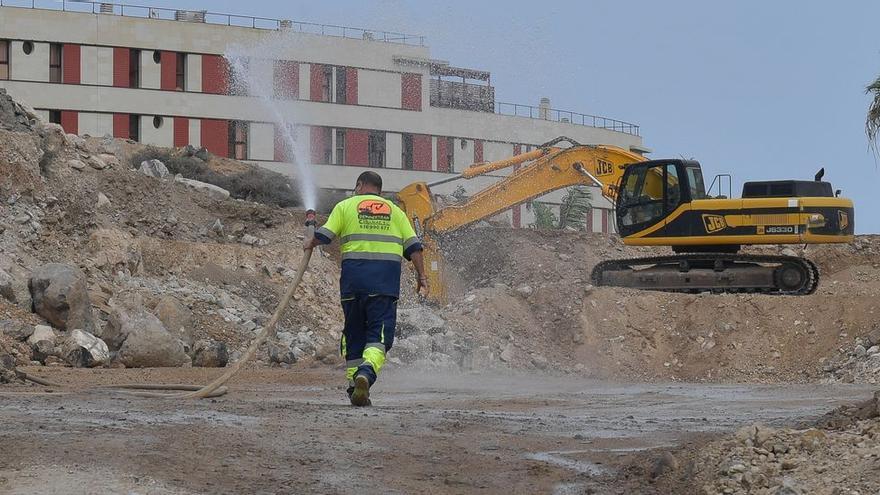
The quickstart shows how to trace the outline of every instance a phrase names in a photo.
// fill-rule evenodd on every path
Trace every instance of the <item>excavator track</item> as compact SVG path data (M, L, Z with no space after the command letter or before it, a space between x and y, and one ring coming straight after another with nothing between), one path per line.
M800 257L704 253L603 261L594 267L591 278L595 286L613 286L674 292L701 292L705 291L729 293L760 293L786 295L810 295L818 288L819 270L813 262Z

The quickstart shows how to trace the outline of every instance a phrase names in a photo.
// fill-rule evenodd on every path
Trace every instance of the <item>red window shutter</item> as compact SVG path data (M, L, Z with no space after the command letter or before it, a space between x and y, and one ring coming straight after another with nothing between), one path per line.
M189 119L184 117L173 117L173 139L175 147L182 147L189 144Z
M587 211L586 215L585 226L585 230L588 232L593 232L593 210L591 209Z
M603 209L601 210L602 214L602 233L607 233L609 232L608 227L608 211L607 209Z
M347 129L345 135L345 165L368 166L369 162L368 155L368 142L369 132L365 130L359 130Z
M514 228L522 228L522 223L521 218L522 214L521 209L521 205L517 205L512 208L512 224Z
M214 55L202 55L202 90L204 93L217 94L228 94L229 69L226 61L222 56Z
M432 171L432 151L431 147L432 139L431 135L415 134L413 136L413 169L423 171Z
M78 112L74 111L61 111L60 119L60 124L64 130L65 133L72 134L78 134Z
M113 136L117 138L128 139L129 137L129 124L130 118L129 114L113 114Z
M321 64L310 64L310 101L323 101L323 93L322 89L323 77L325 66Z
M448 139L444 137L438 137L437 140L436 152L437 156L437 172L448 172L449 170L448 158L447 154L448 152L447 147L448 143Z
M205 119L201 119L201 145L214 155L222 157L229 157L228 142L229 144L229 122L225 120Z
M324 155L324 150L328 144L325 142L326 136L326 131L324 127L314 126L310 128L310 148L311 162L317 164L326 163Z
M358 69L349 67L345 69L346 73L346 103L356 105L358 104Z
M406 110L414 110L421 111L422 107L422 89L421 74L407 73L401 74L401 99L402 97L401 107Z
M80 45L72 44L64 44L62 50L62 81L66 84L80 84L81 80L81 49Z
M118 87L129 87L130 59L130 49L126 48L115 47L113 50L113 86ZM114 130L114 136L119 137L115 132ZM126 129L126 138L128 133Z
M172 91L176 89L176 66L178 54L176 52L162 51L160 55L160 89Z
M474 140L474 162L479 163L484 161L483 142L482 140Z
M279 60L275 62L274 77L275 93L276 97L282 98L295 99L299 97L299 63L293 61Z

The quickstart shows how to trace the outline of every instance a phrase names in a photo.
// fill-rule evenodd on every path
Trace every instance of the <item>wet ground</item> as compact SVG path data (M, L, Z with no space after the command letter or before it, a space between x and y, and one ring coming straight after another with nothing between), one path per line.
M83 370L36 368L31 371L66 386L57 390L30 386L0 387L0 493L20 494L133 493L143 494L238 493L580 493L592 489L599 493L623 493L615 479L634 452L675 445L700 433L726 431L751 423L788 424L870 396L870 387L851 386L652 384L618 384L553 377L479 375L421 376L402 370L389 370L373 392L375 407L358 410L347 405L337 372L323 369L302 371L256 370L243 372L231 385L231 392L222 398L194 401L136 398L117 392L89 390L92 386L128 382L201 383L218 374L218 370L190 369L146 370Z

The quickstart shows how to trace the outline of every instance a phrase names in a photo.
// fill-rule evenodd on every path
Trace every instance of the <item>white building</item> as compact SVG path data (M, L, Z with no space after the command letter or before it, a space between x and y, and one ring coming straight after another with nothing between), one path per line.
M0 10L0 87L72 133L124 137L162 146L202 145L214 154L242 159L293 175L295 170L280 122L294 117L298 159L307 162L320 189L348 190L364 167L380 167L388 192L415 181L434 182L448 177L475 162L501 159L564 134L584 144L609 144L644 152L637 125L611 119L550 109L548 104L533 107L496 102L489 72L460 68L432 59L420 36L270 19L90 2L62 2L66 11L31 8L31 1L6 0ZM611 230L609 206L596 191L591 226L594 231ZM486 177L440 185L434 192L451 193L460 185L470 194L498 178ZM533 222L530 210L521 204L505 215L515 227ZM236 52L235 65L251 84L242 86L232 79L225 53ZM558 202L561 191L545 196L541 201Z

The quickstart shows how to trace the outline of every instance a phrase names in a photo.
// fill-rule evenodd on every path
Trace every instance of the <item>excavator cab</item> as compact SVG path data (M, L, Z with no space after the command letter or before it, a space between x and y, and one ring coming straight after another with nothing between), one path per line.
M700 163L690 160L653 160L626 166L618 188L619 192L616 201L616 216L618 232L624 237L649 230L655 232L664 228L666 219L684 204L690 203L693 199L707 199Z

